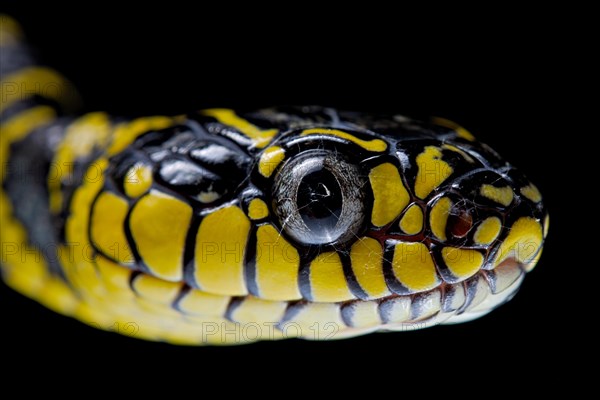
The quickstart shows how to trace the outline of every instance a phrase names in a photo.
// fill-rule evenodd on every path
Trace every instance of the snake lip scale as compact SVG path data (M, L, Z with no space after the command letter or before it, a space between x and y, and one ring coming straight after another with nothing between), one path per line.
M525 175L460 125L440 117L422 121L395 114L372 114L315 106L284 106L255 110L206 109L179 116L153 116L131 119L95 112L80 114L75 110L79 100L67 79L52 69L37 64L16 21L3 15L0 19L0 34L2 101L0 105L0 160L3 166L0 178L1 277L10 287L54 310L101 329L112 329L137 338L187 345L234 344L295 337L318 340L347 338L376 331L403 331L464 322L483 316L510 300L539 259L550 222L539 191Z

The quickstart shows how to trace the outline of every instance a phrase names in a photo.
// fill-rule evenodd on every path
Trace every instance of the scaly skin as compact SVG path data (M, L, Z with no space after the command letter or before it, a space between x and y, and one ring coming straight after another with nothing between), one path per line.
M292 337L315 339L344 338L378 330L413 330L441 323L461 322L481 316L511 298L539 258L549 223L537 188L485 144L478 143L469 132L444 118L423 122L395 115L370 115L317 107L278 107L246 113L217 108L177 117L156 116L125 121L100 112L74 116L65 113L77 100L67 81L54 71L33 64L16 23L4 16L1 20L2 88L0 151L2 166L0 201L1 206L2 276L8 285L52 309L103 329L114 329L141 338L189 345L228 344Z

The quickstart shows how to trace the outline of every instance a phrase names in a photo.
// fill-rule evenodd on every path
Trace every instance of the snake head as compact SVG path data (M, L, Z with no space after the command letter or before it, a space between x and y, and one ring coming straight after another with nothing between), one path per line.
M304 337L317 322L320 335L332 324L346 336L377 329L392 330L415 329L442 323L460 322L478 317L510 299L539 258L549 222L539 191L524 175L461 128L443 123L426 123L403 119L340 113L336 122L328 112L311 109L305 114L267 110L242 117L221 111L141 134L119 153L105 160L105 179L97 196L77 195L76 199L91 199L89 226L75 218L67 224L68 239L89 240L98 254L96 263L114 265L113 271L131 271L130 284L140 293L145 293L144 281L171 288L177 296L170 298L174 313L211 313L193 299L217 299L225 308L216 314L234 322L254 321L257 315L286 332L286 323L301 327L297 334ZM86 186L81 191L96 189Z
M486 312L510 298L518 287L525 273L533 268L539 258L548 226L548 218L538 189L518 171L487 146L478 142L462 128L440 124L382 124L379 129L371 123L362 122L349 126L315 126L290 132L264 150L254 171L254 182L268 193L268 201L277 217L275 223L283 238L300 250L303 268L300 279L303 296L312 301L344 301L353 298L393 302L397 298L426 296L437 291L442 293L442 311L449 312L455 307L455 314ZM459 290L468 299L459 306L451 305ZM348 279L335 281L335 270L343 271ZM466 318L454 316L451 321Z

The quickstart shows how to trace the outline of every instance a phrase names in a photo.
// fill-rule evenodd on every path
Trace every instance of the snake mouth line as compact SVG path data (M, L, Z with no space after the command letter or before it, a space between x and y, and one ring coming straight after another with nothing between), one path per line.
M492 270L482 269L470 278L457 283L443 283L434 289L413 294L400 295L394 294L377 299L327 303L312 302L305 300L282 302L264 300L251 296L235 297L211 295L185 285L169 308L185 319L221 318L233 324L248 324L247 314L258 315L281 332L287 332L287 324L294 324L309 329L315 324L327 325L332 323L336 325L336 332L330 339L339 339L373 331L398 331L415 330L442 324L450 324L468 321L486 314L511 299L515 294L525 275L524 265L514 258L508 258ZM131 277L130 286L139 298L152 302L156 298L147 283L157 280L141 271ZM211 307L194 308L190 299L198 297L210 299ZM303 335L299 335L310 339L311 335ZM281 313L272 311L281 309Z
M516 293L525 275L524 264L512 257L505 260L495 268L490 270L483 269L465 281L451 284L446 282L432 290L408 295L392 295L377 300L377 310L382 322L379 326L370 328L370 330L397 331L414 330L441 324L451 324L469 321L477 318L490 312L494 309L510 300ZM369 301L353 301L342 305L341 310L344 323L352 329L367 328L361 322L361 311Z

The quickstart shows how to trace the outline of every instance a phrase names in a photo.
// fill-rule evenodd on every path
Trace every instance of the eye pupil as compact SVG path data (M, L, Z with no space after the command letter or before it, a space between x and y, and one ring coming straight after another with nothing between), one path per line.
M326 231L334 229L342 212L343 202L339 185L333 174L322 167L321 169L311 172L304 176L298 188L297 201L297 205L299 213L307 227L312 230Z
M350 163L335 153L322 150L308 150L288 160L277 174L273 188L273 207L282 227L289 236L301 244L310 245L321 245L346 242L356 236L358 231L362 228L365 214L364 203L364 194L361 190L364 186L364 176L355 164Z

